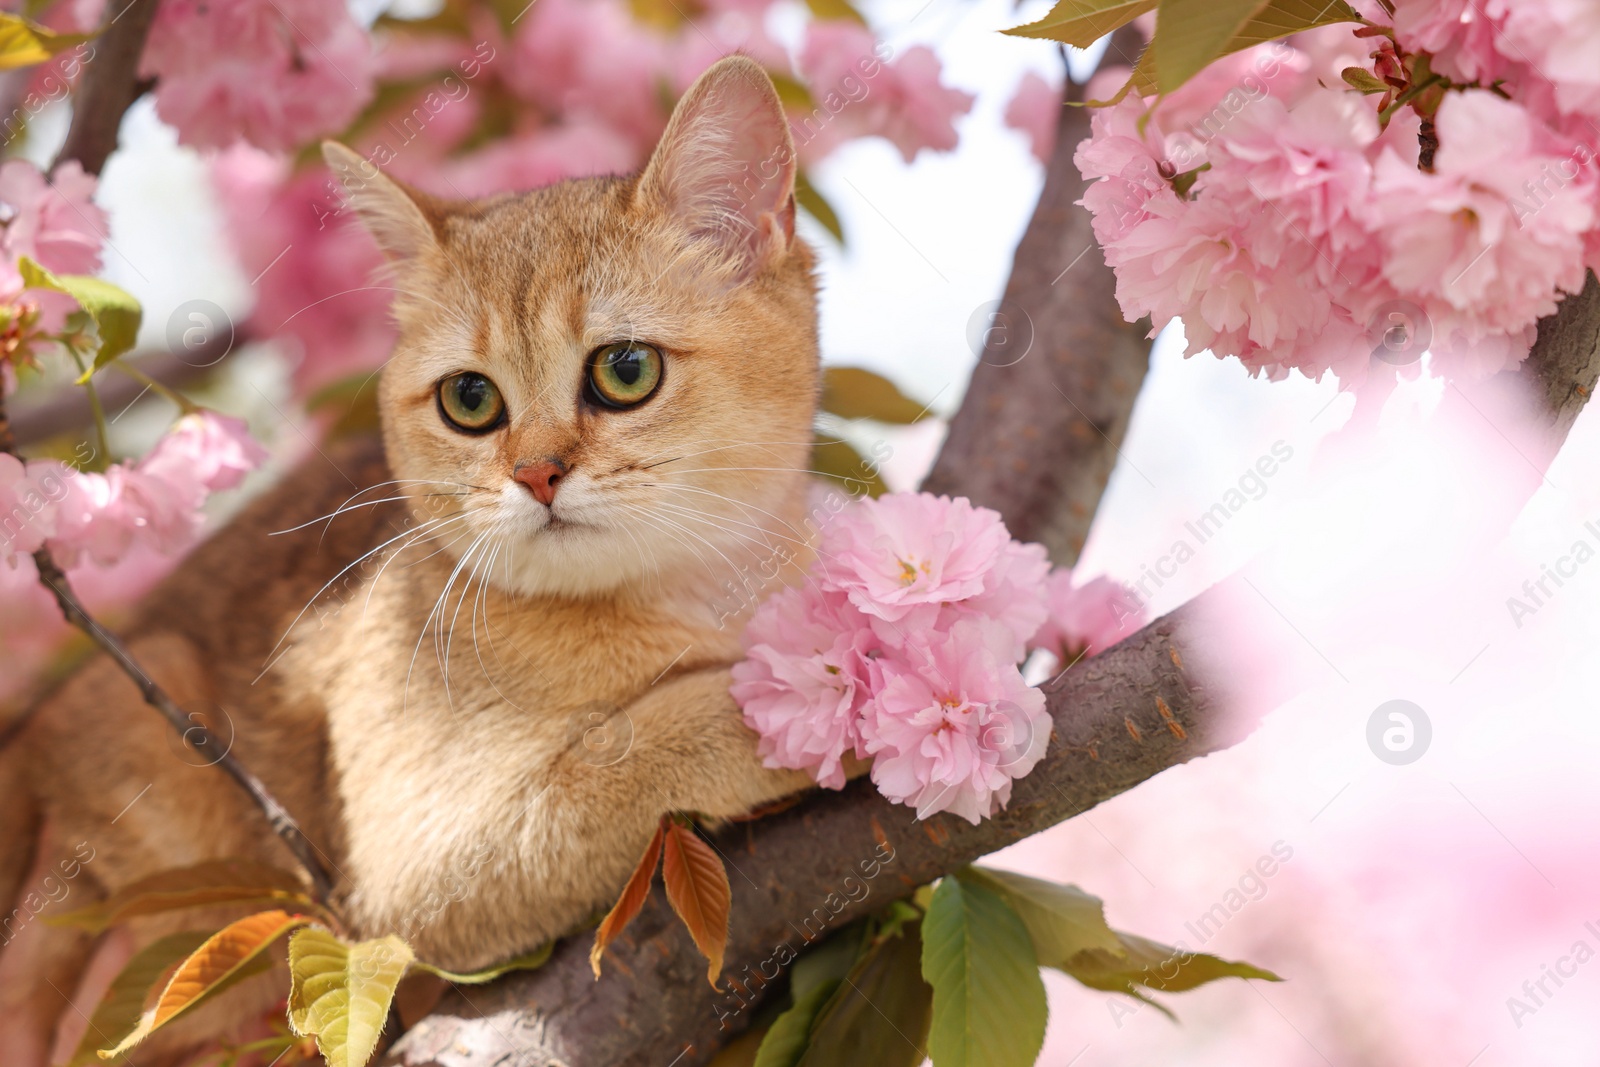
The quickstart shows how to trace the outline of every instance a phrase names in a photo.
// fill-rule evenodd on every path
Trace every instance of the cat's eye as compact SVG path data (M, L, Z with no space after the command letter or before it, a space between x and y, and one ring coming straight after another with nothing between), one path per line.
M453 427L468 433L485 433L497 427L505 418L505 403L497 387L486 376L473 372L461 372L443 379L438 386L438 401L441 414Z
M632 407L650 397L660 385L664 370L664 361L660 352L652 346L637 342L624 342L605 346L593 354L589 367L589 384L592 398L606 406L614 408Z

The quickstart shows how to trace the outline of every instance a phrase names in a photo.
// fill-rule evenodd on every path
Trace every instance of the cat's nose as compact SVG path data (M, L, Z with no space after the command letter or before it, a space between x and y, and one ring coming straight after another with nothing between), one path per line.
M557 490L557 485L566 472L566 467L559 460L547 459L531 463L519 464L514 468L514 480L523 484L543 505L551 506Z

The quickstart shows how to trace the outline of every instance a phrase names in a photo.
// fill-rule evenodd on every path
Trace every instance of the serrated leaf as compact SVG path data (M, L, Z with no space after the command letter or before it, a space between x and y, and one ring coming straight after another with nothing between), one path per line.
M811 1027L807 1047L796 1067L833 1067L849 1063L875 1067L917 1067L925 1061L935 993L922 976L921 922L913 921L901 925L895 934L879 937L848 974L818 1014Z
M708 960L708 982L716 989L727 940L731 899L731 888L720 856L690 827L673 818L665 824L662 870L667 899L686 926L697 947Z
M1022 920L1032 938L1039 965L1057 967L1082 952L1098 949L1116 956L1126 952L1116 932L1107 925L1102 900L1077 888L998 869L972 867L968 877L998 892Z
M940 881L922 925L922 973L933 990L933 1020L928 1044L930 1054L938 1067L1028 1067L1034 1063L1042 1046L1048 1009L1035 952L1027 927L1002 896L962 871Z
M1388 92L1391 87L1370 71L1362 67L1356 66L1351 66L1343 69L1341 73L1342 79L1349 85L1361 92L1368 95Z
M1221 978L1232 977L1282 982L1278 975L1245 962L1231 961L1207 954L1192 953L1136 935L1116 932L1122 948L1120 954L1100 949L1086 950L1055 966L1087 986L1100 990L1138 995L1137 986L1167 992L1183 992Z
M618 899L599 926L590 955L591 966L597 979L601 973L601 959L606 948L638 914L649 894L654 874L659 862L670 817L664 815L656 830Z
M1242 50L1321 26L1361 21L1359 14L1342 0L1270 0L1240 26L1231 37L1210 58L1207 63ZM1172 91L1188 79L1174 81L1158 63L1158 49L1153 41L1141 56L1130 78L1111 99L1085 102L1087 107L1109 106L1119 102L1131 91L1143 96ZM1162 38L1163 26L1158 15L1156 41Z
M797 205L803 209L828 231L842 246L846 243L841 221L832 206L812 184L804 171L797 171L794 194Z
M58 53L93 38L95 34L59 34L27 19L10 13L0 13L0 71L16 69L41 63Z
M818 1014L842 983L842 978L831 978L810 987L803 993L795 991L795 1004L779 1016L768 1030L761 1042L752 1067L795 1067L806 1053L812 1026Z
M248 860L228 858L160 872L127 885L97 904L46 919L52 925L80 927L94 934L134 917L220 904L258 904L280 903L302 909L316 907L297 877L289 871Z
M811 461L813 473L842 482L846 491L853 494L864 493L875 498L888 491L888 487L876 469L849 443L840 439L817 434L814 439Z
M173 934L155 941L134 955L113 980L90 1019L88 1027L66 1067L85 1067L103 1063L96 1051L137 1027L151 989L180 961L187 957L208 938L206 931L188 931ZM118 1062L125 1062L119 1055Z
M1002 31L1010 35L1056 40L1079 48L1088 48L1098 39L1157 7L1158 0L1061 0L1038 22Z
M414 969L425 971L452 983L469 985L484 984L513 971L537 969L547 963L554 949L554 942L550 942L531 952L523 954L481 970L470 972L452 972L416 959L412 965Z
M125 290L103 279L86 275L55 275L28 257L20 257L18 267L26 287L46 289L64 293L75 299L95 323L99 334L99 346L91 370L78 380L80 384L92 373L133 348L142 319L142 308L138 300Z
M1158 86L1163 93L1171 92L1223 54L1226 46L1265 5L1268 0L1161 0L1158 10L1156 33L1150 47L1158 72Z
M866 418L891 424L904 425L919 422L928 417L928 407L904 395L891 380L872 371L856 367L827 367L823 373L821 409L843 418Z
M208 938L175 968L151 1003L141 1012L135 1029L113 1048L98 1052L102 1060L113 1059L141 1042L151 1034L237 982L270 966L263 953L284 933L310 923L309 917L274 910L255 914L230 924Z
M314 1037L328 1067L365 1067L378 1044L397 986L415 957L408 943L393 935L352 944L317 926L299 930L289 943L291 982L288 1016L291 1029L300 1036Z

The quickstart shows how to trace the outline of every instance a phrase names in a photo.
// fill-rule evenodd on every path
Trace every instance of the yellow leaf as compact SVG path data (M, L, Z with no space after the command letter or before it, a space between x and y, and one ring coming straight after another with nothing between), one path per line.
M893 424L910 424L928 417L929 407L904 395L892 381L874 372L859 367L829 367L824 370L821 407L825 411L843 418L866 418Z
M275 910L256 914L230 924L208 938L175 968L158 993L141 1013L136 1028L113 1048L98 1052L102 1060L113 1059L141 1042L153 1032L238 981L269 966L261 954L285 932L310 923L310 918Z
M1038 22L1002 31L1010 35L1056 40L1080 48L1088 48L1099 38L1157 7L1157 0L1061 0Z
M395 991L415 957L410 945L393 935L352 944L317 926L298 931L290 942L291 991L289 1001L289 1023L295 1034L314 1037L328 1067L364 1067L374 1052L386 1022Z
M868 24L862 14L846 0L806 0L808 8L819 20L840 19L848 19L863 25Z
M813 473L842 482L844 490L853 495L865 494L876 498L889 490L874 463L870 463L846 441L817 434L814 440L811 462Z
M225 859L164 871L132 883L96 904L46 920L55 925L76 926L95 933L134 917L218 904L279 903L305 909L315 906L296 875L282 869L244 859Z
M0 70L9 70L34 65L45 61L55 54L91 39L95 34L59 34L18 15L0 12Z
M1242 27L1266 5L1266 0L1161 0L1157 16L1157 32L1150 46L1156 65L1159 86L1162 92L1171 92L1224 53L1223 49Z
M669 903L683 921L696 945L709 961L708 980L716 990L726 945L731 904L731 890L724 866L714 850L690 827L674 819L667 823L663 851L663 878Z
M667 826L670 821L670 816L663 816L661 822L618 899L599 926L590 956L591 965L597 980L600 976L602 956L607 946L612 942L640 911L650 891L652 880L660 858Z

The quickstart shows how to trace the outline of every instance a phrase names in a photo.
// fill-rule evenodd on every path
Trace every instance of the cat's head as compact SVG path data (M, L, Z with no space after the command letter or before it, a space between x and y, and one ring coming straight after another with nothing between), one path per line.
M643 173L633 177L582 179L478 202L449 202L409 190L348 149L328 144L324 153L368 227L394 260L399 343L381 378L380 405L390 471L437 545L514 592L588 595L631 584L712 572L717 581L779 548L794 534L783 525L802 496L818 382L813 254L794 233L794 149L778 97L763 69L744 57L718 62L685 93Z

